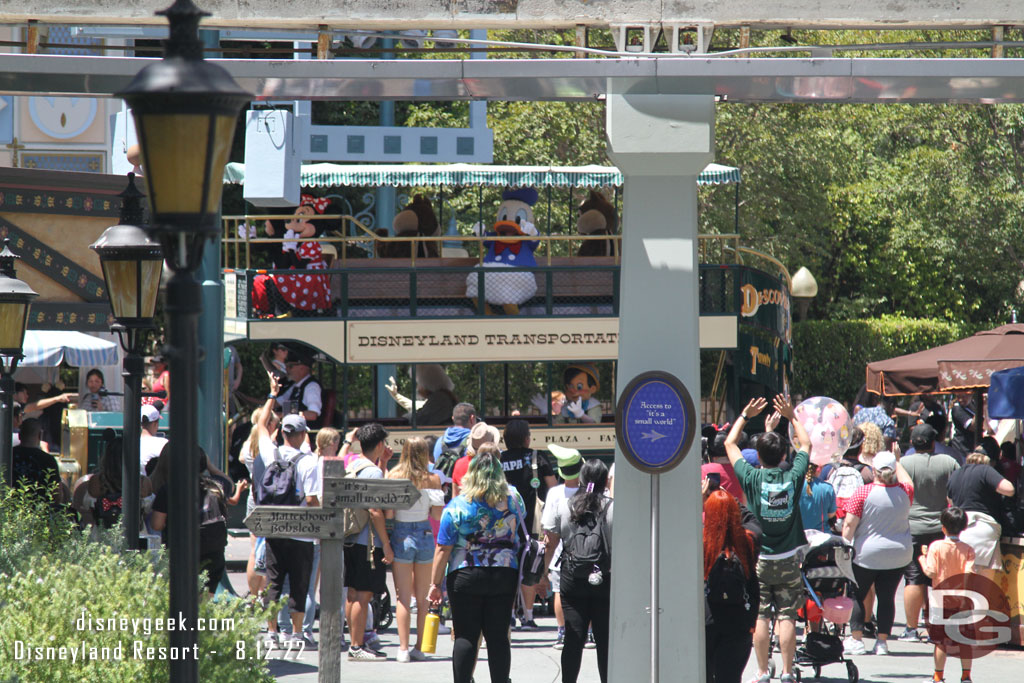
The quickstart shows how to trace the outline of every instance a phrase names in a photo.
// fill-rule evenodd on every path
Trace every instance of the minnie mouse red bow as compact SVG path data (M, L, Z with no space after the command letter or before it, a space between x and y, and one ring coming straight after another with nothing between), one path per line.
M117 499L112 501L106 498L101 499L101 505L103 512L108 512L115 508L120 509L122 506L122 498L118 497Z
M329 199L322 197L315 197L311 195L302 194L300 206L312 206L316 212L322 214L329 204Z

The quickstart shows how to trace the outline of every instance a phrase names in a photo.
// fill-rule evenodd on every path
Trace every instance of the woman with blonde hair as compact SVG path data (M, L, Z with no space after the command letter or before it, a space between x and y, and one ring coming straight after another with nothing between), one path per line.
M386 474L387 479L408 479L422 493L416 504L406 510L387 510L386 515L395 520L391 543L394 552L393 575L398 598L397 623L400 644L397 658L399 662L420 661L426 659L418 643L415 649L409 650L412 599L417 603L417 640L421 639L427 614L426 599L430 581L430 567L435 551L435 541L429 518L440 519L444 499L439 476L429 471L429 449L425 438L415 437L405 442L397 465Z
M444 509L433 562L432 581L427 598L435 605L441 601L440 581L446 579L452 612L455 641L453 658L454 683L469 683L472 678L480 635L486 639L490 681L508 681L511 662L509 635L509 621L518 587L519 553L524 536L525 510L521 496L505 479L497 446L488 442L480 446L470 463L461 492Z
M249 436L241 451L241 460L248 470L252 483L246 505L246 517L252 512L256 505L256 491L267 463L261 461L260 453L261 449L273 451L274 445L270 438L261 439L261 425L265 432L264 436L273 433L277 427L278 419L271 407L273 401L269 401L263 406L255 409L251 415L252 428ZM247 584L251 595L258 595L266 585L264 539L250 533L250 553L246 567Z
M864 437L861 447L859 460L863 463L870 466L874 456L879 452L886 450L886 441L880 426L870 422L865 422L858 425Z

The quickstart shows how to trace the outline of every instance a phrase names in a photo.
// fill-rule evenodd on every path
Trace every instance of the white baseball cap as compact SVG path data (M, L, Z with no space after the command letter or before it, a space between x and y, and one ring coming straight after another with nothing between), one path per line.
M158 410L152 405L147 404L141 407L141 420L143 424L157 422L160 420L161 414L159 410Z

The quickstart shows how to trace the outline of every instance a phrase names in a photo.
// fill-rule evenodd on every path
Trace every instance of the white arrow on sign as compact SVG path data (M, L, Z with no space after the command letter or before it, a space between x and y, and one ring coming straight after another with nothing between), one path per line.
M0 111L2 111L8 106L8 102L6 98L0 97Z
M345 508L358 508L407 509L417 502L421 494L409 480L393 480L346 478L335 478L324 476L324 507Z
M655 442L660 439L668 437L666 435L662 434L654 430L642 433L642 439L650 440L651 442Z

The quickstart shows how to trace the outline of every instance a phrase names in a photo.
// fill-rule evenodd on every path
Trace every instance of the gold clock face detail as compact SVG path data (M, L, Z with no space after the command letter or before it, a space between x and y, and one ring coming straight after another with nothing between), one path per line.
M59 139L70 139L81 135L94 122L98 109L97 100L93 98L69 97L29 97L29 112L33 122L42 132L51 137Z

